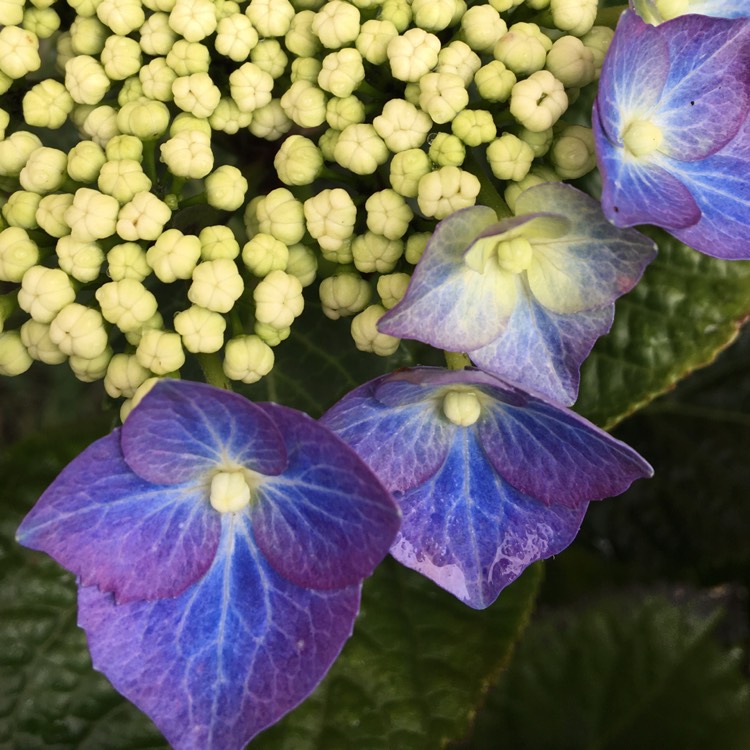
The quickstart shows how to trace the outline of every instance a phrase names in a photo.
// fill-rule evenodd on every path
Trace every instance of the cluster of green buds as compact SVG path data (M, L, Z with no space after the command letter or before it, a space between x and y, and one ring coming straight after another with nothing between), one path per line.
M595 167L591 128L564 118L582 88L596 80L613 31L595 24L598 0L497 0L468 6L464 0L130 0L3 0L0 4L0 202L0 375L20 375L36 360L52 365L66 362L82 381L102 379L110 396L126 398L123 415L155 377L177 376L190 356L196 357L213 383L219 376L252 384L272 370L275 347L285 340L304 306L303 288L316 283L323 314L333 319L350 316L352 338L359 349L389 356L401 342L378 331L377 320L400 300L437 221L478 201L507 212L524 189L541 182L576 179Z

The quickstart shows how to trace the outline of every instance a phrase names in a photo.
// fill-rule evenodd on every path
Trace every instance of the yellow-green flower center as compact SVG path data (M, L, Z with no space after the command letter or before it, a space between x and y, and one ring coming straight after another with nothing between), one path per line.
M497 258L500 268L510 273L517 274L527 270L532 261L533 251L530 243L525 237L516 237L511 239L498 242L496 248Z
M243 470L221 471L214 475L211 481L210 494L210 502L213 508L221 513L236 512L249 505L251 498L251 489Z
M625 148L633 155L637 157L645 156L658 149L663 140L663 134L660 128L649 121L643 120L633 120L625 129L622 136Z
M481 403L475 391L456 388L447 391L443 398L442 406L444 414L450 421L459 426L467 427L473 425L478 419L481 413Z

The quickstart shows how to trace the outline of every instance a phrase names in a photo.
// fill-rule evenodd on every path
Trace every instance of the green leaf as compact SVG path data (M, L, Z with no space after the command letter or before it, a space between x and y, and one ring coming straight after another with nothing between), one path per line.
M532 625L508 670L504 673L477 724L473 740L463 747L467 750L496 750L502 737L502 747L517 747L529 750L661 750L665 748L740 750L750 747L750 692L740 673L741 652L722 650L712 636L717 616L702 616L662 600L631 598L601 603L581 613L556 614Z
M660 250L659 256L647 270L639 286L617 302L614 326L610 333L598 341L592 353L583 365L580 396L575 409L599 425L610 427L666 391L692 371L713 361L718 353L735 339L741 323L750 312L750 261L723 261L700 254L661 232L654 231Z

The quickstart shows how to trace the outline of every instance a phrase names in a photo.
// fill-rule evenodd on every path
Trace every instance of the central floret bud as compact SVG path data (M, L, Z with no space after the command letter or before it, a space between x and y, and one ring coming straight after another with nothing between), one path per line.
M622 136L625 148L633 155L637 157L645 156L658 149L663 140L663 134L660 128L649 121L643 120L633 120L625 129Z
M477 394L472 390L457 389L448 390L444 395L442 406L445 417L453 423L459 426L467 427L473 425L479 418L482 408L480 400Z
M528 269L532 259L533 251L530 243L525 237L516 237L511 239L501 241L497 243L496 250L498 263L501 269L510 273L518 274Z
M245 471L241 469L221 471L214 475L211 481L210 494L210 502L213 508L221 513L236 512L243 509L250 504L252 492Z

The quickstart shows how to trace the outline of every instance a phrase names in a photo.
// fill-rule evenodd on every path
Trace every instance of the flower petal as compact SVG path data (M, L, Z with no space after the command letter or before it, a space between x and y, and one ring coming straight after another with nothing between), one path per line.
M270 415L287 442L288 464L282 476L269 478L258 487L258 499L251 511L253 530L258 546L277 572L297 585L319 589L341 588L364 579L386 555L400 524L400 514L390 495L355 452L327 428L303 414L276 404L265 404L261 407Z
M518 577L531 562L554 555L569 545L579 528L586 509L585 503L573 508L547 506L516 490L500 478L487 460L473 430L458 430L445 463L435 476L426 483L398 497L404 517L403 525L391 552L399 562L423 574L470 606L479 609L489 606L497 597L502 589Z
M176 596L199 579L211 565L219 542L220 528L219 516L208 505L205 487L197 485L159 485L147 483L134 474L124 461L120 446L120 431L116 430L90 446L61 472L23 521L17 533L18 541L25 546L44 551L77 575L85 586L95 585L104 591L112 591L120 602Z
M151 717L173 747L183 750L241 750L252 737L300 703L320 681L350 635L359 604L359 585L327 593L299 588L277 574L257 552L246 516L224 515L225 526L220 549L208 574L178 598L116 606L111 596L86 586L79 593L79 625L85 629L95 668L105 673L116 689Z
M279 475L287 464L283 438L268 416L256 405L239 395L203 384L176 380L165 380L157 383L128 417L122 429L122 447L125 460L137 474L148 481L165 484L175 484L202 476L223 466L239 465L266 475Z

